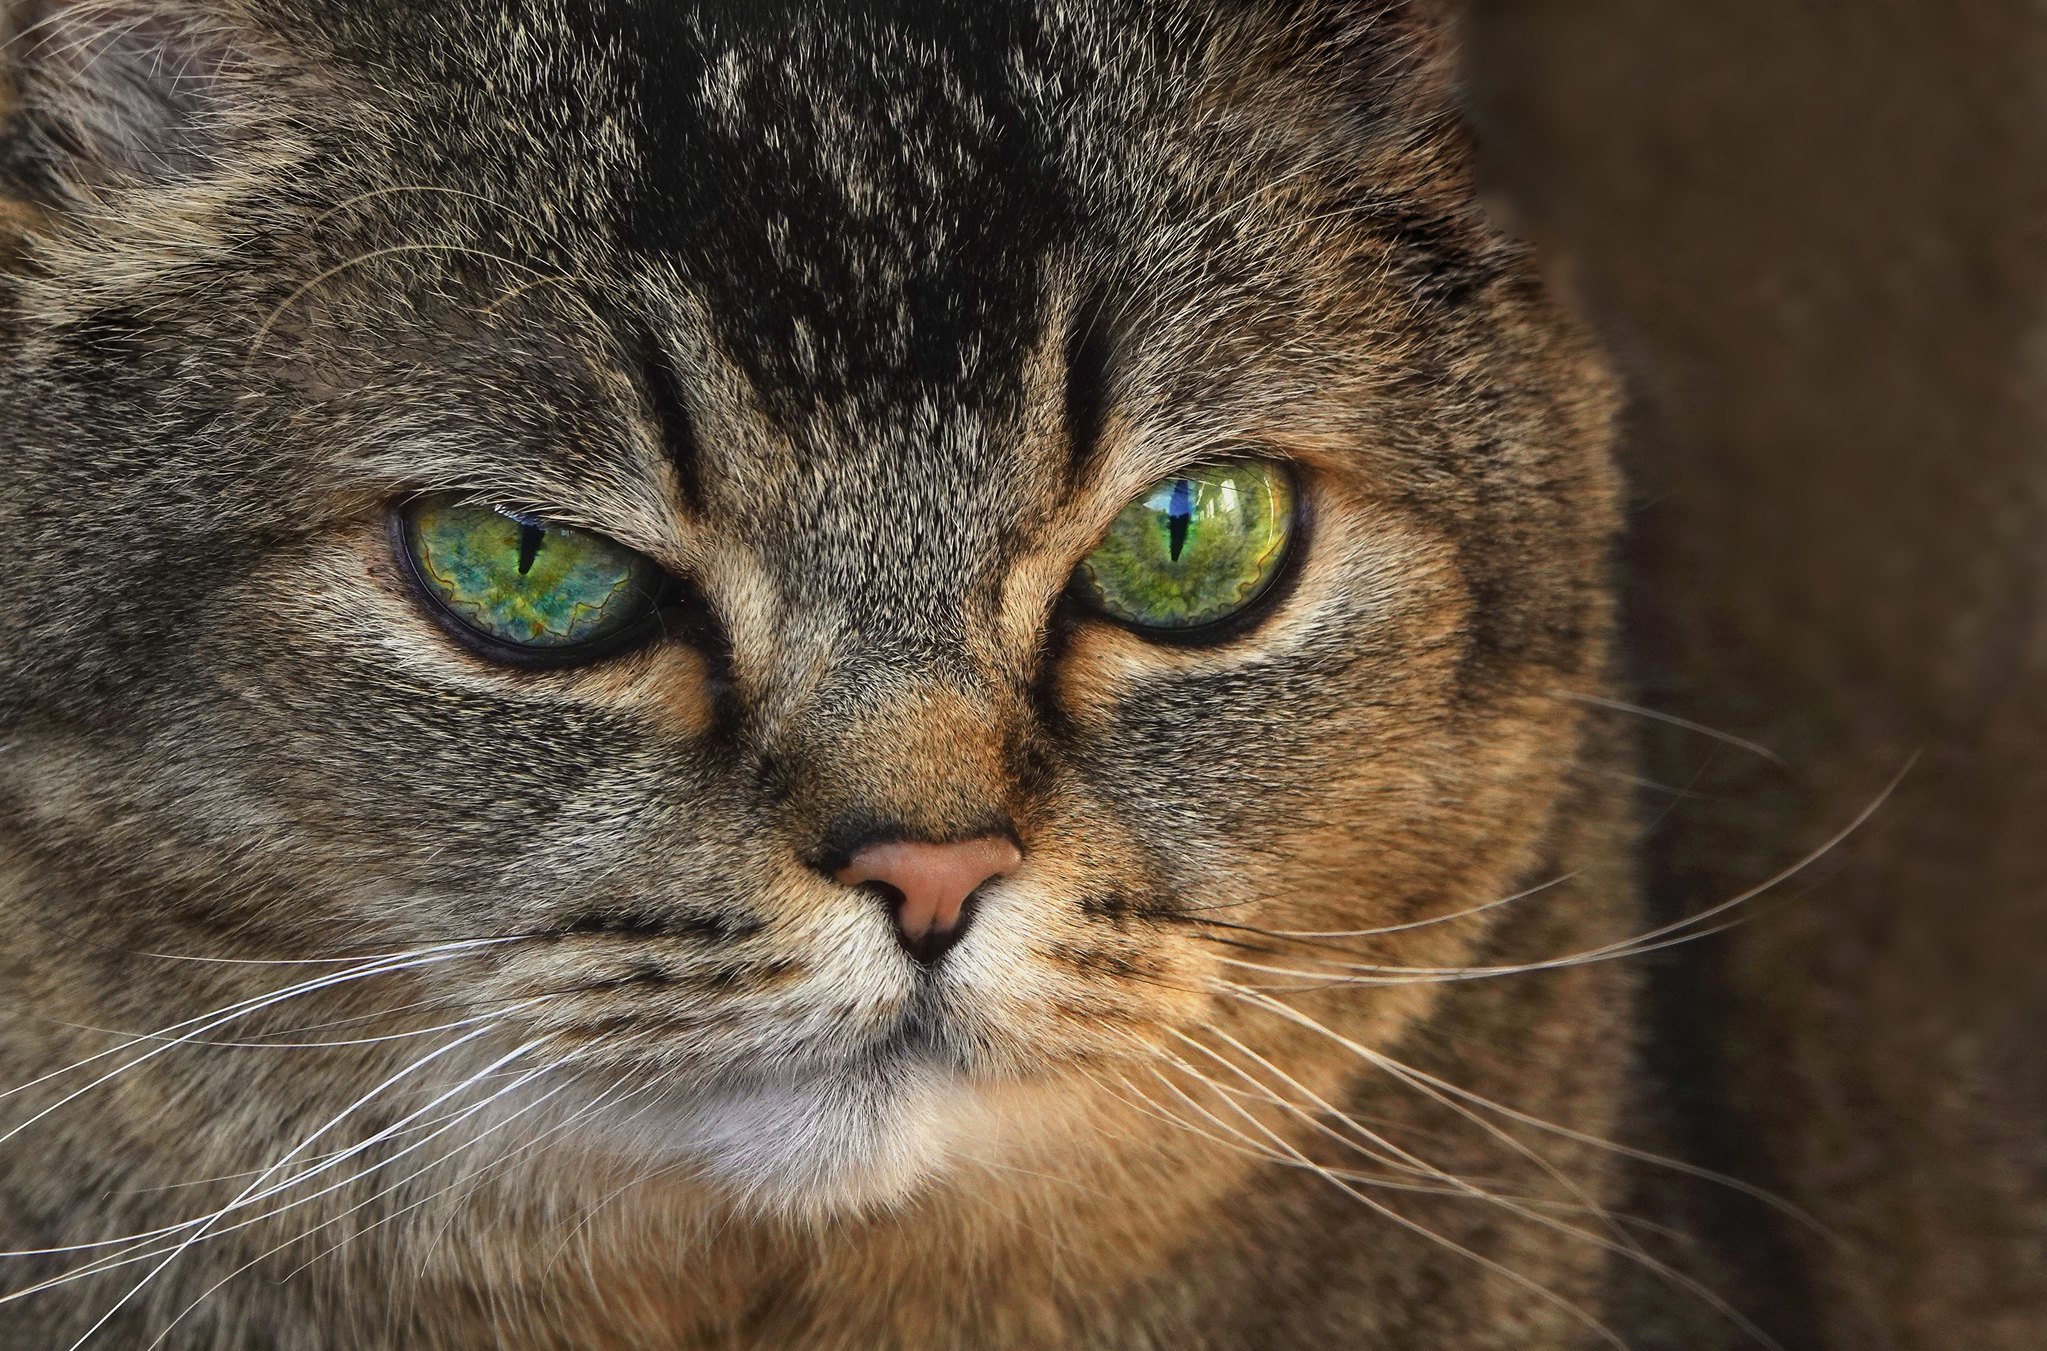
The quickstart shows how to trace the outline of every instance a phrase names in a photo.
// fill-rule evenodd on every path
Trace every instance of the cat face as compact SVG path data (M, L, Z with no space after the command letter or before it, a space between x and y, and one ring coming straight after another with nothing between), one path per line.
M558 1066L574 1097L641 1091L629 1123L591 1114L584 1147L670 1154L764 1203L835 1210L891 1200L1102 1102L1118 1070L1183 1027L1231 1019L1225 983L1286 984L1291 968L1255 931L1377 931L1496 900L1529 874L1578 729L1566 695L1599 679L1610 506L1598 372L1531 282L1525 255L1474 211L1460 132L1440 111L1427 28L1331 13L1300 24L1146 5L844 13L616 4L573 11L347 6L89 38L135 96L97 141L72 133L93 80L28 84L23 193L45 220L9 293L0 398L9 616L0 623L0 805L26 908L61 896L64 924L128 950L300 961L411 954L303 1002L448 1027ZM1133 506L1222 466L1279 486L1269 573L1218 622L1174 628L1107 607L1084 571ZM630 641L539 654L483 636L420 540L429 513L556 542L600 537L636 597ZM848 884L848 864L874 845L1012 845L936 961L901 942L886 887ZM81 997L197 1013L184 970L140 962L111 989L103 957L39 938ZM1475 941L1468 925L1368 935L1352 949L1394 966L1453 966ZM1348 987L1328 1007L1355 1036L1393 1037L1423 996ZM169 90L138 75L150 43L186 44L188 81ZM1297 1033L1268 1026L1244 1036L1310 1073ZM277 1094L334 1093L277 1064Z

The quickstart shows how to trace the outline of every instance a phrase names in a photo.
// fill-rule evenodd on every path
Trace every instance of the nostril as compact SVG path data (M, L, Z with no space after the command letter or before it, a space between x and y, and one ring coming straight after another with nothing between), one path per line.
M978 888L962 902L952 922L946 925L932 925L919 932L904 921L904 909L900 905L894 909L895 933L898 943L913 960L925 966L934 965L965 937L971 926L980 892Z
M886 883L868 882L858 888L876 897L890 921L895 938L905 953L920 964L932 965L964 937L973 919L973 897L969 897L949 924L942 925L924 921L912 910L903 891Z
M882 905L887 913L893 918L905 904L906 898L901 889L886 882L876 880L863 883L857 888L874 896Z

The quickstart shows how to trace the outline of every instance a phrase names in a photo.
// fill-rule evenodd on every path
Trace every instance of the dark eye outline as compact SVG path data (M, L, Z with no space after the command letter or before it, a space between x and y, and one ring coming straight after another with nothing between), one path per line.
M1310 496L1305 476L1294 462L1265 454L1210 456L1163 477L1159 481L1218 463L1251 460L1273 467L1285 477L1292 492L1292 514L1283 551L1264 590L1239 609L1210 622L1194 626L1149 625L1108 612L1095 603L1082 579L1081 564L1076 562L1065 592L1066 602L1092 620L1114 625L1158 645L1178 647L1213 647L1244 636L1277 610L1293 591L1300 570L1299 562L1308 552L1312 523Z
M392 548L416 600L439 627L462 646L491 661L514 668L546 670L580 667L619 657L644 646L668 631L667 614L684 599L687 588L671 574L656 567L659 591L642 597L643 613L619 629L598 638L568 646L528 647L506 642L480 630L453 610L423 575L411 532L414 512L435 498L435 494L411 494L393 501L387 510L387 526Z

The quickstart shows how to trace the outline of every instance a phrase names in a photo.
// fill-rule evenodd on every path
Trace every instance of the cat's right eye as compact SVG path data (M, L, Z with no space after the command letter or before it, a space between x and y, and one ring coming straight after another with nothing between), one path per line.
M653 560L595 532L552 522L542 517L448 495L418 497L394 516L395 543L425 601L446 628L486 655L523 665L569 665L610 656L651 632L673 582Z

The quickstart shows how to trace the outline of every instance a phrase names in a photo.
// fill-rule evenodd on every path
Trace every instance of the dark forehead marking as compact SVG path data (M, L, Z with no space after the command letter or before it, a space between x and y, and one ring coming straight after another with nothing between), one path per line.
M890 402L928 396L981 402L1011 389L1017 364L1038 339L1043 271L1051 251L1075 232L1073 198L1059 172L1060 111L1038 78L1051 62L1048 39L1031 8L1015 0L827 6L742 0L688 7L671 0L594 0L582 17L586 38L607 51L619 72L624 118L635 139L629 180L619 186L619 226L629 251L674 265L705 302L721 341L773 405L798 408L850 396Z

